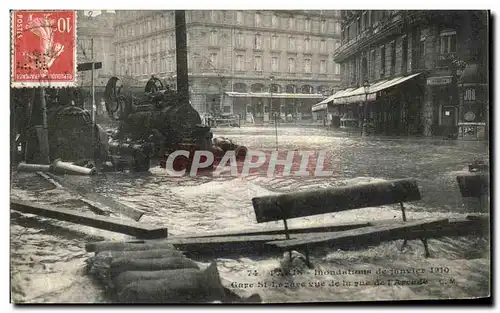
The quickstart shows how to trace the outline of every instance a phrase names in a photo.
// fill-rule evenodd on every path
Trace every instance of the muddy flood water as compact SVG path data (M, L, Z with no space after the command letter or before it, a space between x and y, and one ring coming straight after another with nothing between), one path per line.
M92 177L66 177L70 181L144 211L141 222L168 227L170 236L216 231L252 229L281 226L280 222L257 224L251 202L252 197L278 193L366 183L374 181L412 177L418 180L423 200L406 204L408 219L435 217L461 217L478 212L477 202L461 199L456 179L457 173L467 170L467 164L476 159L488 160L487 146L484 142L386 138L359 138L317 129L279 128L278 147L279 151L298 150L327 150L328 163L333 171L333 177L268 177L259 173L244 177L173 177L159 167L152 168L149 173L109 173ZM260 294L264 302L366 301L373 300L463 298L488 296L490 281L490 262L489 243L486 238L462 237L429 240L430 258L425 258L421 241L411 241L404 251L400 251L402 240L356 250L332 250L311 255L315 270L299 270L292 276L279 277L272 274L272 270L280 266L281 255L262 256L240 255L216 259L225 286L242 291ZM84 273L85 260L94 254L85 253L84 243L99 240L124 240L132 237L78 225L11 211L11 275L12 301L17 302L46 303L76 302L101 303L109 301L98 283ZM23 200L31 200L79 211L87 211L74 195L63 189L55 188L34 173L13 173L11 197ZM397 205L355 210L289 220L289 227L339 223L401 219L401 213ZM276 140L273 128L246 128L214 129L215 136L225 136L252 149L275 149Z

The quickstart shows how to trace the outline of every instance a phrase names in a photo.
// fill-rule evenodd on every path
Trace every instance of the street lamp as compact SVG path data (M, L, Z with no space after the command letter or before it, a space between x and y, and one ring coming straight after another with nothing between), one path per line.
M363 85L365 96L364 108L362 126L362 135L366 135L367 121L367 97L370 91L370 85L368 81L365 81L365 83Z
M269 78L270 82L270 86L269 88L270 94L270 98L269 111L273 110L272 96L273 88L273 82L274 76L270 76ZM276 112L273 113L276 114ZM275 120L276 122L276 117Z

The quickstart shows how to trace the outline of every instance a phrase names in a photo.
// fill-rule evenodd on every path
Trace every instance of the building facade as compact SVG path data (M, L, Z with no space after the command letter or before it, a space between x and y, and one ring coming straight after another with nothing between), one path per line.
M271 114L277 113L286 118L303 119L314 119L311 106L331 94L340 82L340 65L333 62L333 52L340 44L340 11L261 11L191 10L186 12L189 79L191 104L202 114L216 112L238 114L242 119L265 122L272 119ZM130 77L143 85L152 74L174 84L176 75L174 11L117 11L117 20L115 25L116 73L118 77Z
M388 11L379 10L375 11L342 11L341 46L335 52L334 60L341 64L342 88L320 105L344 121L358 121L353 125L365 125L371 133L404 135L447 136L465 138L486 138L488 131L488 22L488 11Z
M87 12L83 11L78 11L77 16L77 64L91 62L92 58L96 62L102 62L102 68L95 70L94 79L96 95L96 104L100 103L104 93L104 89L109 78L113 76L115 72L115 49L113 44L114 36L114 22L116 14L105 11L102 11L99 15L93 16ZM78 72L78 85L82 87L86 92L86 98L90 98L91 88L91 79L92 75L90 71ZM87 101L86 108L90 109L90 101Z

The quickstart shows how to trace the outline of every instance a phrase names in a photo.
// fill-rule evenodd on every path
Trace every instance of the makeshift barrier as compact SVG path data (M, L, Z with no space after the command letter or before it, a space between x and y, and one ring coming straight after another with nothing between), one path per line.
M256 294L246 297L241 297L223 286L215 261L204 269L196 262L186 257L179 251L164 243L105 242L86 244L86 251L96 251L96 255L87 260L87 265L88 274L93 275L102 283L109 293L113 301L120 303L205 303L209 302L232 303L261 302L260 296Z

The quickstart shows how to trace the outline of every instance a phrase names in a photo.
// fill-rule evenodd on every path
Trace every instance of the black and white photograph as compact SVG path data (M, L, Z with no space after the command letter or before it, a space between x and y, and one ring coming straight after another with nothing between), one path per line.
M159 8L113 9L110 3L108 9L9 9L9 103L10 174L9 259L11 304L217 304L376 303L389 301L490 299L492 295L490 168L492 128L491 80L492 72L492 12L485 9L294 9L283 4L283 9L203 8Z

